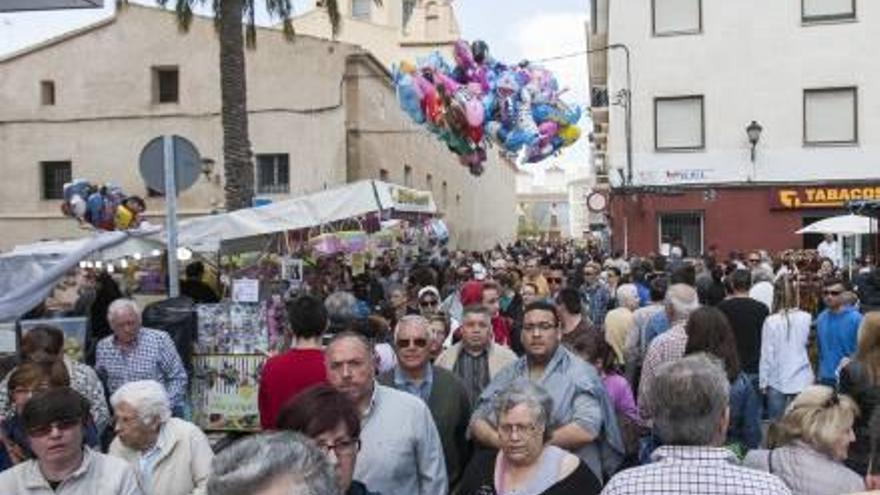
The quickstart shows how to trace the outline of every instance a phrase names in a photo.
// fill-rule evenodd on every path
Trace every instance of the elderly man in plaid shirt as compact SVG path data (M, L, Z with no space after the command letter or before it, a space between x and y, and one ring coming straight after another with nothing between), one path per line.
M97 345L96 354L96 370L105 383L111 395L125 383L143 380L155 380L164 386L170 399L173 414L178 417L183 415L188 379L181 359L170 336L162 331L141 327L141 318L139 308L134 301L127 299L118 299L108 307L108 321L113 331L113 335L103 338Z
M729 418L729 383L722 364L715 358L704 354L697 354L660 365L646 400L652 413L655 434L664 442L652 455L653 463L620 472L610 480L601 495L691 495L703 494L722 495L791 495L790 491L780 479L770 474L740 466L734 453L720 446L725 441Z

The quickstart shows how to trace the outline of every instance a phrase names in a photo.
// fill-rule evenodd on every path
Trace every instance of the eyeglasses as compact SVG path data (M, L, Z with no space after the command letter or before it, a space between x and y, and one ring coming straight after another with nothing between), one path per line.
M326 454L329 454L332 450L337 457L348 457L352 456L358 452L361 445L359 439L350 439L337 442L334 444L320 442L316 445Z
M557 325L553 323L545 322L534 324L523 324L523 331L531 333L536 331L541 332L546 332L557 329Z
M527 424L500 424L498 427L498 431L501 436L509 438L515 433L519 435L528 437L534 435L539 430L539 426L533 423Z
M823 293L826 296L838 296L842 294L844 292L841 290L824 290Z
M425 307L434 307L438 306L439 302L436 300L423 300L419 302L420 306Z
M52 422L49 424L28 429L27 432L30 437L37 438L45 437L52 433L55 428L60 432L65 432L83 424L81 418L70 418Z
M760 259L748 259L749 263L759 263L760 261Z
M562 282L562 278L554 277L547 277L546 279L548 283L560 283Z
M413 339L398 339L396 342L396 346L399 348L406 348L414 346L418 348L423 348L427 346L428 340L424 338L417 338Z

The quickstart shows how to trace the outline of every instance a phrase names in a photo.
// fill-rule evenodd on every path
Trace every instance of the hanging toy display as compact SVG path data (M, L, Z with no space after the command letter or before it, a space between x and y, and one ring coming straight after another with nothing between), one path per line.
M480 40L470 43L460 39L453 47L454 65L450 65L437 51L413 64L407 61L393 68L397 97L401 107L416 124L423 125L439 138L474 175L481 175L486 157L486 146L490 143L500 147L503 153L514 159L522 153L525 162L535 163L560 153L561 149L572 145L581 136L577 124L581 116L580 107L567 105L560 97L562 92L554 75L546 69L526 61L510 66L495 61L490 55L488 45Z
M110 183L99 185L93 184L84 179L79 178L63 185L63 201L61 205L61 210L64 215L75 219L82 225L88 225L95 229L107 231L118 230L128 230L137 228L142 220L141 215L146 209L146 204L140 196L126 196L120 187Z

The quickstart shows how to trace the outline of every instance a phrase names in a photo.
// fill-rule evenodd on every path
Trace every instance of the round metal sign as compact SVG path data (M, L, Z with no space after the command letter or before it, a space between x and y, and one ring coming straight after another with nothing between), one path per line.
M175 181L178 192L188 189L196 182L201 171L201 161L198 150L190 141L180 136L173 135ZM145 146L140 155L139 164L140 173L148 188L165 195L164 154L163 136L159 136L153 139Z
M594 213L599 213L605 211L607 204L607 197L603 194L599 192L592 192L587 198L587 205L589 210Z

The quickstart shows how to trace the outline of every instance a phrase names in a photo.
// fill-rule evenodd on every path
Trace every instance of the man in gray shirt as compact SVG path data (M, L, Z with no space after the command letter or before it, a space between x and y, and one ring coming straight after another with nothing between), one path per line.
M525 309L521 338L526 354L499 373L481 395L471 422L470 431L476 441L490 448L501 448L492 405L495 396L515 380L525 378L544 388L553 399L553 411L552 424L557 425L552 434L549 443L578 455L600 480L607 473L613 473L622 459L624 448L612 405L595 368L561 346L561 328L553 305L542 301L530 303Z
M386 495L445 495L449 490L441 441L431 413L423 401L412 395L375 383L375 367L371 345L361 335L349 332L342 332L334 337L325 351L328 381L334 387L351 398L361 415L362 427L360 436L361 448L357 456L354 478L363 483L371 490Z

